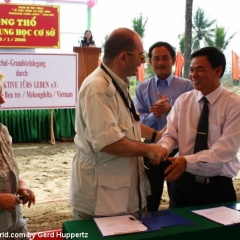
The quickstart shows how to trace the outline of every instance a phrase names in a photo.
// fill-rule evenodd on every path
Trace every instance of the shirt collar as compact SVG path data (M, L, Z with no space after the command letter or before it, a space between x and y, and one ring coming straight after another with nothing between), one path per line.
M169 88L174 77L173 74L170 74L167 78L163 80L164 81L166 81L168 85ZM158 81L162 81L162 80L163 79L159 79L157 76L157 75L154 76L156 87L158 86Z
M221 83L220 86L212 92L205 96L208 100L211 105L216 101L222 92L223 91L223 87ZM196 102L200 101L204 95L199 91L196 90Z
M130 85L130 82L128 78L125 79L125 80L121 78L115 73L107 66L102 62L103 65L111 75L118 85L119 87L123 88Z

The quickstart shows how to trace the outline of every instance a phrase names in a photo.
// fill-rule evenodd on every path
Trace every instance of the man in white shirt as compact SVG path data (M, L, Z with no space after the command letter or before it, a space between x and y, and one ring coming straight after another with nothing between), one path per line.
M159 140L161 136L161 132L157 132L152 129L141 124L139 116L136 113L133 103L128 92L129 82L128 77L136 74L138 67L145 62L145 57L142 42L140 36L135 32L129 29L121 28L113 31L104 44L104 52L103 63L91 74L86 78L80 88L76 110L76 131L75 142L78 148L72 164L70 191L70 203L74 210L74 219L86 219L101 216L110 216L134 213L146 208L146 196L150 194L150 188L149 183L144 171L143 156L155 159L157 162L161 157L161 146L154 144L146 144L141 142L141 137L154 140L155 138Z
M237 157L237 153L240 146L240 120L239 116L240 108L240 96L223 87L220 80L224 73L226 64L226 60L224 54L218 49L214 47L205 47L191 54L190 79L195 89L183 94L178 98L167 118L167 129L162 138L158 143L162 145L162 159L165 160L170 152L177 147L179 148L179 156L167 159L173 163L165 170L166 175L165 180L171 182L171 192L170 207L183 207L232 201L236 201L236 195L233 184L232 178L236 176L240 168L239 160ZM209 116L208 119L208 128L207 149L194 153L194 147L199 118L203 105L203 101L201 100L204 95L208 101Z

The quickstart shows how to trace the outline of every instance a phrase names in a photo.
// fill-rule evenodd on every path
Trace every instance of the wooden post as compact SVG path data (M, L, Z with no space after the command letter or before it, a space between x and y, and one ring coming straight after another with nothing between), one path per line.
M53 125L54 111L54 109L51 109L50 112L50 143L54 145L55 143L55 139Z

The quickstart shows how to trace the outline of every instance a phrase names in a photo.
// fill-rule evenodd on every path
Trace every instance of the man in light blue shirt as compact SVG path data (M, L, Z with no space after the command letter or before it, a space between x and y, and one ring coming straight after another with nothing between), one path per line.
M191 82L187 79L175 76L172 73L172 68L176 60L176 52L170 44L166 42L157 42L149 48L149 62L155 73L153 77L140 83L136 89L136 96L134 100L135 106L141 116L141 122L146 125L158 131L164 128L167 122L166 118L171 109L172 106L177 98L183 93L193 89ZM145 165L149 168L145 169L151 185L151 196L147 196L147 205L148 211L157 211L159 207L163 190L164 178L164 171L166 162L159 165L151 165L146 157L145 159ZM173 151L172 155L176 155L177 151Z

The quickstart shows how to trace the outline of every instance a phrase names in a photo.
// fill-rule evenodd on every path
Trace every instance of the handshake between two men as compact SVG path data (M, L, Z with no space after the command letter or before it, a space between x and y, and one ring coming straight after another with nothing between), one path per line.
M169 164L169 165L164 172L165 176L164 180L170 182L174 181L185 171L187 163L185 158L182 156L172 157L168 157L168 153L167 149L163 148L160 144L150 144L151 146L152 151L148 152L148 156L145 156L149 158L151 164L156 165L162 164L160 163L164 161L168 161L172 164Z

